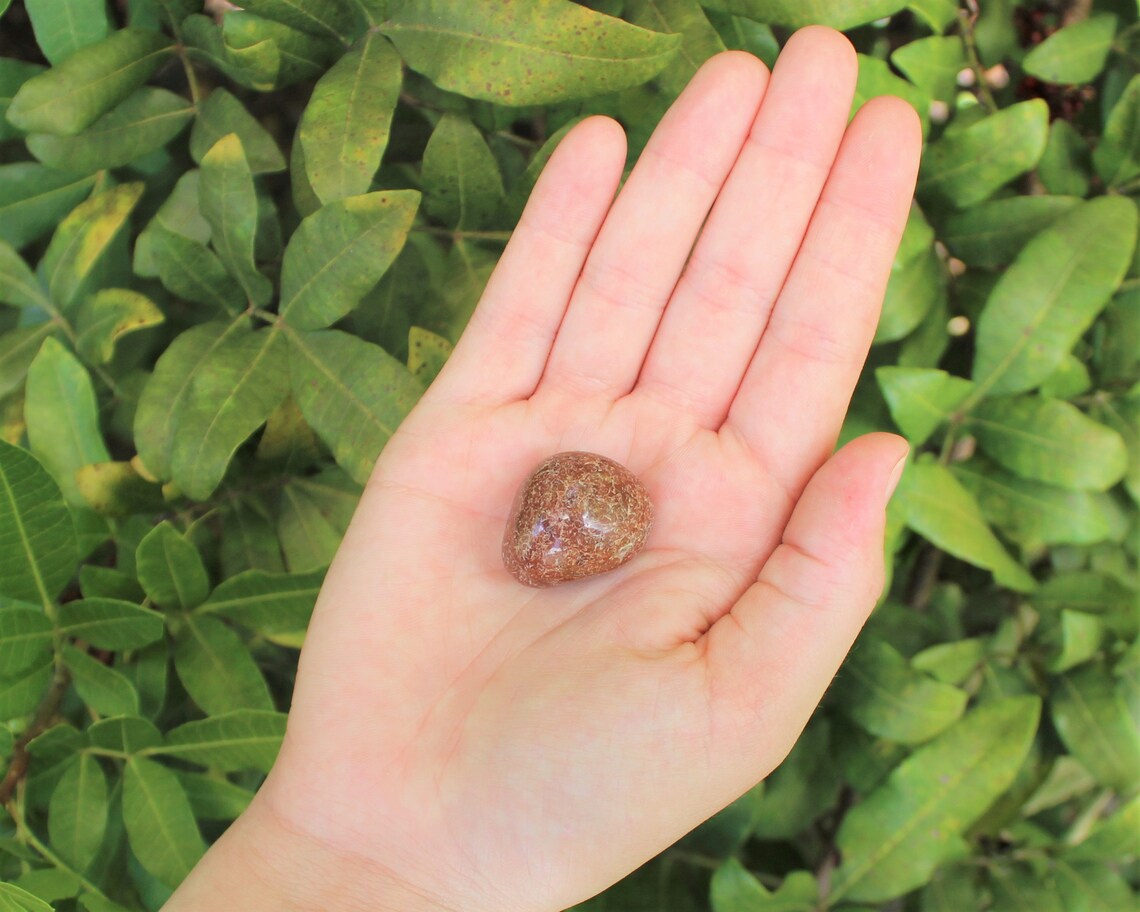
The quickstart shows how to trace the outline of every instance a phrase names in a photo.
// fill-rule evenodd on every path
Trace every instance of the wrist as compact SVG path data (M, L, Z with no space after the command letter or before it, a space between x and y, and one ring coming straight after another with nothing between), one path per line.
M291 828L274 813L268 801L256 799L211 848L167 902L160 912L212 912L217 909L240 909L244 912L431 912L458 912L400 881L398 877L366 858L351 858L324 845L319 839Z

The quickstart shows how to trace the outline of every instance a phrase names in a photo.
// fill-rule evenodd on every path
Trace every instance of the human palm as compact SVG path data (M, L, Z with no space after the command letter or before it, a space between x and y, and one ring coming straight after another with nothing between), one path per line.
M913 112L895 98L870 103L846 126L856 67L851 48L837 32L809 28L792 37L771 77L753 57L731 51L706 64L661 124L615 202L625 151L615 123L591 117L568 134L546 169L463 338L443 372L384 450L323 588L303 651L286 742L258 800L292 831L389 876L441 908L552 911L583 900L647 860L770 772L791 747L878 595L882 574L882 516L890 475L906 448L891 435L869 435L828 459L866 352L913 186L919 140ZM654 523L644 551L612 573L547 589L524 588L502 566L500 543L515 490L540 459L564 450L586 450L613 457L641 477L655 505Z

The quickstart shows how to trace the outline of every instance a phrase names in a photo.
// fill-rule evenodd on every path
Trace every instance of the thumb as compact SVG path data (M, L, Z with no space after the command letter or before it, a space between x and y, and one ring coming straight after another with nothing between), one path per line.
M790 749L823 694L880 595L883 586L885 507L902 470L908 449L906 441L896 435L877 433L857 438L831 457L809 481L785 529L782 540L755 581L730 612L710 629L709 658L719 697L713 711L729 715L722 730L741 740L732 755L740 758L743 788L769 772ZM755 768L761 758L767 769Z

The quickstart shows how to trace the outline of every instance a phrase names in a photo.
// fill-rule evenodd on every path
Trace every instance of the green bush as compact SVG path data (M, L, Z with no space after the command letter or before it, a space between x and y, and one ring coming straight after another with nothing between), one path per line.
M9 766L0 786L0 909L156 909L209 844L246 805L278 750L299 646L319 585L377 453L449 354L547 157L565 129L587 114L610 113L628 129L632 158L701 61L725 47L747 49L771 64L790 28L817 21L845 29L861 54L857 104L877 94L901 94L921 112L928 138L915 206L893 269L878 335L844 431L900 430L916 453L889 511L890 588L792 755L769 779L582 910L1126 910L1140 881L1140 648L1137 644L1137 502L1140 498L1140 278L1136 201L1140 188L1140 31L1133 0L1033 4L936 0L532 0L522 17L503 0L247 0L245 12L206 12L192 0L0 0L0 438L0 749Z

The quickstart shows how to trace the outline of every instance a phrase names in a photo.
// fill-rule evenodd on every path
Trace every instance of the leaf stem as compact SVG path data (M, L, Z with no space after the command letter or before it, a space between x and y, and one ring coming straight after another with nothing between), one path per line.
M979 15L978 4L972 0L966 4L970 8L959 10L960 33L969 65L975 76L978 99L990 114L997 112L999 108L986 79L985 69L980 58L974 32L974 26Z
M59 710L70 684L70 676L66 668L59 660L59 651L57 648L55 669L51 683L40 703L32 722L19 738L14 747L12 758L3 778L0 782L0 804L8 805L26 773L30 758L27 745L47 729Z

